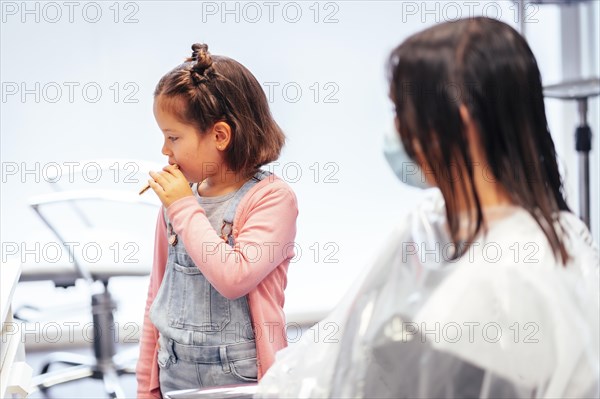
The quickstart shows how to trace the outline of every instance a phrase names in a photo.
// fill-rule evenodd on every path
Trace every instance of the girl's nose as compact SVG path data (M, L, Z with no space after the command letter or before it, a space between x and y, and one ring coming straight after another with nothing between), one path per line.
M166 156L171 156L171 151L168 149L166 141L163 143L162 150L162 154Z

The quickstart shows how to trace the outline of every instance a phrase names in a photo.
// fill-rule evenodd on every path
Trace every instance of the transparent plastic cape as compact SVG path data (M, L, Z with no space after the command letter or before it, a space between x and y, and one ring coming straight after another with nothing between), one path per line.
M599 352L600 284L598 251L586 227L573 214L561 213L567 249L571 257L566 267L556 260L545 237L533 218L525 211L516 207L502 207L485 212L490 221L488 232L472 243L469 250L458 260L451 260L452 247L446 233L446 221L443 201L437 189L432 189L427 200L403 219L385 245L379 257L333 312L322 323L334 323L338 328L336 335L325 338L316 331L306 331L299 342L278 353L276 361L260 382L256 397L269 398L291 397L422 398L449 398L462 397L485 398L518 397L524 398L599 397Z

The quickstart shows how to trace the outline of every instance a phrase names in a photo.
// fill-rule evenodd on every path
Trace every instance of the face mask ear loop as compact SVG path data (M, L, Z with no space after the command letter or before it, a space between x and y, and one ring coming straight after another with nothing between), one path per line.
M425 178L425 174L420 166L410 158L406 151L398 133L394 128L388 130L384 136L384 146L383 150L385 158L399 180L405 184L415 188L426 189L432 187Z

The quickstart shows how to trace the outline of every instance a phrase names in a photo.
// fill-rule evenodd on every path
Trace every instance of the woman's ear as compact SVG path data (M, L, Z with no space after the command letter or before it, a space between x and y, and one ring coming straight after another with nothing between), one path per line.
M469 142L474 142L478 143L480 138L475 125L470 114L469 110L465 104L461 104L459 107L459 111L463 126L464 126L466 137Z
M232 133L231 128L227 122L220 121L215 123L212 129L212 135L213 135L216 148L221 151L225 150L229 144L231 140Z
M482 139L479 131L470 114L466 105L462 103L459 108L459 111L464 128L465 135L468 142L469 150L471 158L474 163L480 163L485 160L485 156L484 151L482 145Z
M460 115L463 125L468 126L472 123L471 117L467 107L464 103L459 106L459 111Z

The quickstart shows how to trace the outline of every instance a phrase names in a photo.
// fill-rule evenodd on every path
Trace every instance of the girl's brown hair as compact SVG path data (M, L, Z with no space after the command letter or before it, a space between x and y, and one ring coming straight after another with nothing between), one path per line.
M161 78L154 92L155 97L161 96L161 105L174 114L181 122L195 126L201 134L205 132L217 122L224 121L231 127L232 135L231 140L225 152L225 161L230 169L236 172L251 174L261 166L277 159L285 142L284 134L271 115L265 93L259 83L250 71L240 63L228 57L211 55L206 44L197 43L192 45L192 56Z

